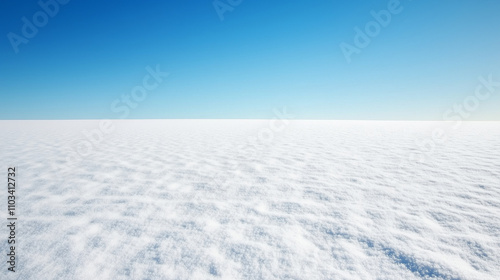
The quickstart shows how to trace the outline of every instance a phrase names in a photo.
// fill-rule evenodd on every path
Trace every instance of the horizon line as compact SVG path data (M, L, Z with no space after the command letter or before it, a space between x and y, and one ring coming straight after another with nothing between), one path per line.
M111 121L124 121L147 120L266 120L279 119L275 117L276 118L152 118L122 119L97 118L93 119L0 119L0 121L100 121L104 120ZM296 120L297 121L364 121L383 122L381 121L390 122L457 122L454 120L401 120L379 119L315 119L293 118L279 118L282 119L292 121ZM460 120L463 122L500 122L500 120Z

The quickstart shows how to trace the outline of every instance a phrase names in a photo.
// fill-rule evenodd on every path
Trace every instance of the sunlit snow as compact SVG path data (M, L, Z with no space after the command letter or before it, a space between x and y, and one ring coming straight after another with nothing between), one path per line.
M15 275L7 271L7 228L3 226L1 279L500 279L500 122L469 122L455 128L454 123L432 122L283 121L271 124L271 120L113 120L114 130L91 143L84 134L99 129L99 121L0 121L0 166L5 180L8 166L17 166L18 250L18 270ZM1 217L7 223L7 187L1 193ZM444 141L433 141L433 130L442 129L448 138Z

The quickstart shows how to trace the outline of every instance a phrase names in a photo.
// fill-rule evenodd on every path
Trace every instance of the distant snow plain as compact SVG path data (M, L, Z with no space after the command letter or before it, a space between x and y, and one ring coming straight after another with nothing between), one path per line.
M18 264L17 273L7 272L7 228L3 226L1 279L500 279L500 122L465 122L458 128L447 122L308 121L290 121L278 125L269 120L125 120L113 121L114 130L90 146L85 134L99 128L99 121L0 121L0 165L7 179L7 167L17 166ZM2 219L7 222L7 190L1 191ZM435 142L432 137L436 127L446 131L447 141Z

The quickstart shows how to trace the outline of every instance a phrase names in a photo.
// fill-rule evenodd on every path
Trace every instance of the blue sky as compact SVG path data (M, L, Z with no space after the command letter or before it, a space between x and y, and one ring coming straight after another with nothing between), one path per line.
M355 47L356 26L362 30L374 19L370 11L388 10L389 1L334 0L302 1L276 1L244 0L237 6L237 1L220 0L217 7L230 7L221 20L212 0L146 1L94 1L70 0L44 22L42 7L35 1L1 1L0 6L0 105L0 119L27 119L176 118L273 118L273 108L285 108L299 119L443 120L444 113L469 101L466 120L500 120L500 87L495 86L487 98L477 99L474 94L482 76L500 82L500 16L500 0L439 1L400 0L397 14L371 38L370 44L351 55L349 63L340 46L343 42ZM156 68L168 74L142 100L134 100L134 109L121 99L141 86L148 73L146 67ZM32 25L35 14L40 26L31 39L23 36L24 16ZM119 109L125 106L129 109L126 115ZM447 116L460 113L454 111Z

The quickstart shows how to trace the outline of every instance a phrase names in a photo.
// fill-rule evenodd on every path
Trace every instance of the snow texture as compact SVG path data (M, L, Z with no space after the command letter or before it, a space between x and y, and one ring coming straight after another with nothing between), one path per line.
M457 127L448 122L295 121L245 120L113 120L114 131L106 134L89 148L84 132L100 129L97 121L0 121L0 166L5 180L8 166L17 166L17 273L7 271L7 227L3 226L1 279L500 279L500 122L466 122ZM0 197L1 217L7 225L7 183ZM447 141L434 141L433 136L436 128L442 129L447 137ZM77 158L77 148L84 155Z

